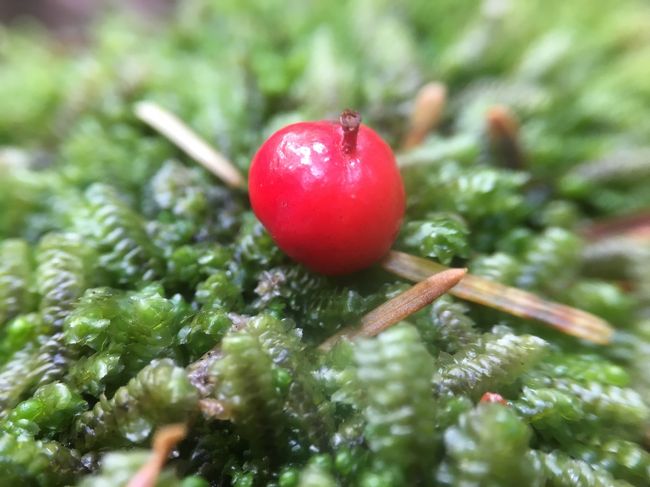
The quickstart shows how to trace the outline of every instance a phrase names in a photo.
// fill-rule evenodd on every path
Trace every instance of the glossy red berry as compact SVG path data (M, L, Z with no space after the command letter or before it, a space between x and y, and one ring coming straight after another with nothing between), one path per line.
M339 122L325 121L296 123L280 129L265 141L253 158L249 178L249 191L253 210L280 248L295 260L318 272L331 275L349 273L368 267L388 252L399 230L405 207L405 199L403 183L391 149L375 131L360 123L360 115L347 110L342 113Z
M506 406L508 405L507 401L499 394L497 393L488 392L484 393L480 400L481 403L497 403Z

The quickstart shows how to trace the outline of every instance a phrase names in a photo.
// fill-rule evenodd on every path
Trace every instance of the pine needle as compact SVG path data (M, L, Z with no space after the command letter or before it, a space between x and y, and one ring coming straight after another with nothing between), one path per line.
M154 487L164 464L173 448L182 440L187 436L187 425L180 423L164 426L157 430L154 436L151 457L128 482L127 487Z
M564 305L546 300L532 293L508 286L467 273L456 286L451 289L450 293L462 299L490 307L518 317L536 320L551 326L567 334L599 344L606 344L610 342L614 331L606 321L592 314ZM382 263L384 269L405 279L419 281L449 268L430 260L395 251L391 251Z
M329 350L342 338L353 339L359 337L370 337L375 336L389 327L399 322L428 305L455 286L463 277L466 273L466 269L447 269L432 276L429 276L402 293L379 306L365 315L356 326L345 328L321 344L319 348L325 351Z
M188 155L226 183L230 187L246 190L246 182L244 177L238 169L224 156L217 151L187 125L175 115L153 102L147 101L136 102L134 110L137 117L163 135L176 145Z
M599 159L585 162L571 169L569 175L583 181L593 184L599 184L617 182L621 183L642 181L650 176L650 147L633 147L628 149L614 151Z
M647 240L650 239L650 211L643 211L636 214L617 216L595 221L581 230L581 234L587 239L591 241L596 241L613 238L619 238L623 237L643 239Z

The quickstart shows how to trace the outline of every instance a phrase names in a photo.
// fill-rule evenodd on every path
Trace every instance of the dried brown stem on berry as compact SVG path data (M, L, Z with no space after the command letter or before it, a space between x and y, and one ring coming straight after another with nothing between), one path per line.
M351 154L356 151L357 139L359 129L361 122L361 117L359 113L350 109L346 109L341 114L339 120L343 130L342 148L344 153Z

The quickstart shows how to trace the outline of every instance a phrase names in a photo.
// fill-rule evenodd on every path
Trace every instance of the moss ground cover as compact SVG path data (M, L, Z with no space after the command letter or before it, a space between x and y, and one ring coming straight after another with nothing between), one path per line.
M158 478L158 486L559 486L650 486L650 237L650 7L641 0L489 1L361 0L357 2L188 0L167 20L152 24L112 12L93 27L90 43L82 48L61 45L33 26L0 29L0 480L8 485L124 486L146 462L154 431L169 423L185 423L188 429ZM447 295L372 339L343 340L326 352L318 345L410 285L377 266L350 276L331 278L311 273L284 256L252 214L245 191L227 186L134 116L134 105L147 99L174 112L246 174L251 157L266 137L290 121L335 118L344 107L353 107L397 150L407 191L407 215L395 248L581 309L607 320L616 331L609 344L593 344L542 325ZM419 87L435 80L447 87L434 130L414 138L409 119ZM485 392L501 393L508 405L479 403Z

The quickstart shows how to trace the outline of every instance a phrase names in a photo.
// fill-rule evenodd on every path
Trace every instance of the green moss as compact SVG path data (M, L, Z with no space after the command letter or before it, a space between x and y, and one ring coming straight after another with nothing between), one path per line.
M32 274L30 250L26 242L19 240L5 240L0 243L0 326L18 314L31 311L35 301L32 288Z
M521 374L541 360L547 348L547 343L537 337L525 335L520 336L507 333L501 336L487 335L461 349L455 354L447 358L432 378L435 389L441 394L458 393L465 393L477 399L484 393L490 391L496 391L515 382Z
M87 404L80 396L69 389L66 385L59 382L52 382L38 388L31 398L17 405L6 419L3 429L16 434L24 433L28 434L48 437L68 428L76 415L86 409Z
M445 264L449 264L454 257L468 258L469 248L467 239L469 231L462 219L456 215L434 214L429 216L425 220L408 222L402 230L401 240L405 249L413 251L422 256L434 258Z
M93 280L97 280L92 267L93 258L92 251L77 234L48 234L41 239L37 251L37 258L38 266L35 276L41 297L40 306L44 321L55 328L60 329L65 319L85 290L90 287Z
M434 362L422 343L417 332L412 326L404 324L393 327L375 339L358 343L355 355L358 366L359 385L363 388L365 405L364 414L367 422L365 436L370 448L382 464L402 469L405 478L426 479L430 477L432 464L436 458L435 418L436 406L431 393L430 378L434 371Z
M2 475L3 481L13 483L17 485L33 485L53 487L67 484L73 481L80 470L81 466L79 458L74 452L55 442L42 442L23 436L15 436L9 433L1 433L0 438L0 471Z
M124 293L106 288L90 288L84 295L76 308L65 321L63 334L66 342L72 346L81 347L97 352L106 352L120 355L126 374L134 374L154 358L174 357L177 351L173 348L175 338L187 314L187 305L180 299L167 299L163 297L161 286L150 285L137 292Z
M648 6L641 0L623 0L613 10L606 0L503 2L405 0L399 4L376 0L332 4L325 1L187 0L165 19L145 24L135 16L109 11L95 21L84 46L67 45L32 26L5 26L0 33L0 364L0 479L18 485L122 485L147 459L146 451L104 451L148 445L155 429L170 422L186 422L190 431L170 457L157 485L340 486L648 485L648 457L645 446L650 400L650 254L642 227L650 204L649 178ZM152 100L176 114L245 173L259 144L279 127L300 120L334 119L349 105L395 149L407 192L407 209L396 248L595 313L617 328L611 345L594 345L532 322L446 296L375 338L342 342L329 352L318 350L319 343L410 286L376 266L353 275L331 278L311 273L284 255L250 209L246 192L230 188L137 118L132 109L138 100ZM401 150L418 89L432 80L445 84L447 95L437 125L418 148ZM521 158L515 168L490 129L487 112L497 104L511 110ZM477 404L485 392L501 393L509 405ZM614 218L613 235L595 231L591 224Z
M232 415L233 421L243 436L248 440L250 448L260 457L267 456L276 460L287 454L288 446L286 438L287 425L282 413L283 404L281 391L275 387L271 358L263 351L259 338L247 332L234 332L223 338L222 345L224 357L215 363L212 370L217 384L216 397Z
M113 447L118 447L141 443L148 439L156 427L175 422L186 420L197 410L197 393L182 368L178 367L169 359L153 361L125 385L117 390L111 399L102 396L93 409L80 416L73 427L79 449L85 451L95 448L103 450Z
M475 327L475 323L467 314L468 310L462 303L454 301L450 296L443 296L435 301L431 308L431 323L425 323L427 327L433 328L432 332L433 336L431 341L439 351L444 351L453 354L477 340L479 334Z
M545 473L547 481L547 485L554 487L602 487L608 486L617 487L629 487L631 484L623 480L616 480L604 469L579 460L574 459L567 455L557 451L548 453L536 452L532 452L531 458L540 462Z
M34 343L29 343L22 349L13 354L10 360L5 363L0 370L0 406L5 410L12 408L24 397L36 390L39 386L48 384L58 380L64 376L71 362L76 355L75 351L65 345L60 332L50 337L42 334Z
M510 409L499 404L480 404L478 407L461 415L456 426L449 428L445 433L445 443L449 458L439 471L438 477L443 485L521 486L545 486L541 465L528 454L528 446L531 436L531 432Z
M86 191L86 199L88 203L88 213L84 219L79 222L79 231L88 238L99 254L99 265L109 273L116 283L123 284L152 280L161 275L162 265L160 258L160 251L152 242L146 232L144 220L125 203L112 187L101 184L95 184Z

